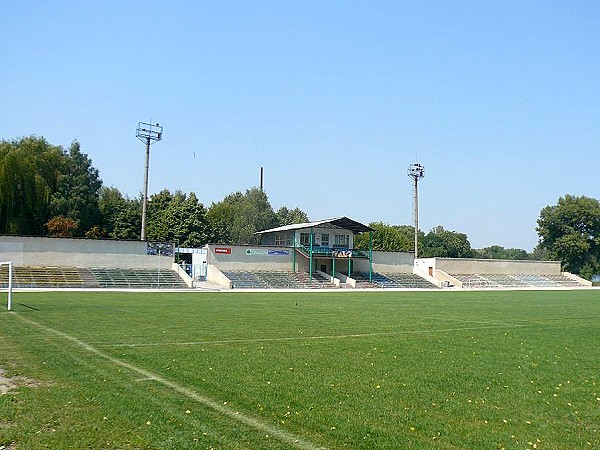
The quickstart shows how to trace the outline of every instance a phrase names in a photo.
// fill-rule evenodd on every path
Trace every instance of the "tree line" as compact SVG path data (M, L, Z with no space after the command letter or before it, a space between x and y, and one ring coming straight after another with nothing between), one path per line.
M125 239L140 239L142 196L131 198L121 193L117 188L104 186L98 171L76 141L67 149L49 144L44 138L32 136L10 141L0 141L0 234L40 236ZM171 192L166 189L149 197L147 215L147 240L172 241L183 247L200 247L207 243L258 244L260 239L254 232L279 226L309 221L307 214L299 208L282 207L275 212L265 193L256 187L243 192L235 192L206 208L195 193ZM427 233L419 231L419 257L487 258L520 260L545 259L562 261L564 269L588 278L600 273L600 202L594 198L565 195L556 204L543 208L537 222L539 243L533 252L494 245L481 249L472 249L466 234L436 226ZM373 222L368 225L373 228L373 249L381 251L413 251L414 227L406 225L391 225L380 222ZM355 248L369 249L369 234L362 234L355 237Z
M125 239L140 239L141 227L142 197L129 198L114 187L104 187L98 171L76 141L67 149L49 144L44 138L32 136L0 143L0 234L38 236ZM274 212L265 192L252 187L244 193L236 192L206 208L195 193L171 192L165 189L149 197L147 213L147 239L154 241L172 241L183 247L200 247L210 242L217 243L221 242L247 244L258 244L260 238L254 232L278 226L309 221L306 213L299 209L283 207Z

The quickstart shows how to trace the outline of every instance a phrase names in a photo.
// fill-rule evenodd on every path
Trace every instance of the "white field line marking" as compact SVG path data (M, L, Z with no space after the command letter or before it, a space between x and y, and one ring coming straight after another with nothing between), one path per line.
M129 347L133 348L171 346L190 346L201 345L224 344L252 343L271 342L280 342L291 341L341 339L369 337L402 336L400 335L424 335L438 333L461 331L484 330L493 329L516 328L523 327L527 325L518 325L505 325L481 326L454 328L447 328L435 330L418 330L387 332L356 334L331 335L309 336L302 336L267 338L237 339L214 340L179 342L143 343L128 343L108 344L100 345L105 348L112 348Z
M127 369L140 375L146 379L151 379L172 389L179 393L224 415L281 441L295 448L303 450L326 450L325 447L318 446L300 437L259 419L229 408L222 404L205 396L199 394L191 389L167 379L157 374L142 368L133 365L117 358L111 356L98 350L87 343L58 330L43 325L30 319L23 317L16 313L15 316L28 323L48 333L61 337L86 350L116 365Z

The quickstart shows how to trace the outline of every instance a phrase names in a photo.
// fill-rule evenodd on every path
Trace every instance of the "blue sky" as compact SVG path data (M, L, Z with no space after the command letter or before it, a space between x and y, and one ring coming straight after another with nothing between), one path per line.
M260 166L265 167L265 187L274 208L299 206L313 220L345 215L362 222L381 221L393 224L412 223L412 186L405 170L417 160L427 168L420 186L420 225L425 232L437 225L466 234L476 249L494 244L531 250L537 244L536 221L542 208L566 194L600 197L598 146L600 142L600 3L592 1L232 1L3 2L0 32L0 139L12 139L33 134L65 147L77 138L106 183L134 197L143 190L144 145L134 137L138 121L158 122L164 126L164 139L151 149L149 192L164 189L194 191L207 207L232 192L258 185Z

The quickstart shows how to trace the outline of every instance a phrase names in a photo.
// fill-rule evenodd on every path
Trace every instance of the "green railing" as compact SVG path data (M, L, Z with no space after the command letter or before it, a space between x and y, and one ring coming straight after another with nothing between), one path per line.
M341 258L364 258L368 259L368 252L360 250L353 249L341 248L318 246L313 246L312 251L313 256L323 256ZM303 252L306 256L310 256L310 247L305 245L299 245L295 248L297 248Z

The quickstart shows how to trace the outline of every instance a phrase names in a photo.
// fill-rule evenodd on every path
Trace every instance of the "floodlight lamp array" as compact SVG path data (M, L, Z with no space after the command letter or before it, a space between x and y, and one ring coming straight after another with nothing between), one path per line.
M414 163L409 166L409 167L407 171L407 175L416 181L419 179L423 178L425 175L425 171L424 166L419 163Z
M142 141L146 143L150 142L150 141L154 142L162 140L163 127L158 124L152 124L140 122L136 130L136 137Z

